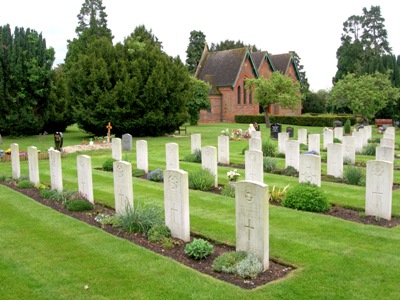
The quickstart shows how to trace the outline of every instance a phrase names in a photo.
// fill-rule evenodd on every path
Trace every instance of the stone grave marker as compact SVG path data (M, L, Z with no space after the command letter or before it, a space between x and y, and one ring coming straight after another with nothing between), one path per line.
M261 183L263 183L263 175L264 177L263 168L263 153L262 151L254 150L248 150L246 151L245 152L245 179Z
M333 143L333 130L325 128L323 132L323 149L327 149L327 145Z
M365 128L361 128L360 127L359 132L361 132L362 138L362 143L363 147L367 145L368 145L368 141L367 130Z
M286 143L285 168L289 167L287 166L291 166L294 168L298 171L299 171L299 167L300 149L300 144L298 141L292 140L287 140Z
M145 173L148 173L148 148L147 141L145 140L137 140L136 143L136 153L137 165L137 169L144 170Z
M308 151L314 151L318 153L319 155L320 151L320 134L309 134L308 139Z
M244 251L254 253L261 261L265 270L269 268L269 205L268 201L269 197L268 185L262 183L244 180L237 182L236 187L235 201L236 209L236 251Z
M359 131L353 131L352 136L355 137L355 151L359 153L361 153L363 148L364 139L363 132Z
M343 137L343 127L336 127L334 130L334 138L338 139L342 141Z
M285 142L289 140L289 134L286 132L279 132L278 135L278 153L284 153L285 155L286 151L285 146Z
M129 162L121 161L113 161L114 188L115 210L117 214L123 214L127 212L132 209L133 209L134 205L133 191L132 184L132 167Z
M395 127L387 127L385 131L385 133L390 134L396 135L395 134Z
M368 126L364 126L367 138L367 140L370 140L372 137L372 126L370 125L366 125Z
M308 182L312 184L317 185L319 188L321 185L321 157L316 155L308 154L301 154L300 156L299 169L299 181L300 183L304 182Z
M55 190L58 192L62 192L63 190L62 173L61 158L61 154L59 151L55 150L49 150L49 160L50 170L51 186L51 190Z
M258 138L250 138L249 141L249 150L255 150L262 151L262 140Z
M196 150L201 150L201 134L192 134L191 137L191 152L192 154L195 153Z
M36 147L32 146L28 147L28 160L29 176L29 180L37 187L40 183L39 171L38 156L38 151Z
M395 140L393 139L386 138L382 138L380 141L380 146L385 146L395 148Z
M179 161L179 145L176 143L167 143L166 146L166 169L169 170L179 170L180 166Z
M182 240L186 242L190 242L190 228L189 205L188 173L182 170L164 170L164 198L165 220L165 224L171 231L171 236Z
M391 133L384 133L383 136L383 138L390 139L395 139L395 135Z
M218 187L218 179L217 158L217 151L216 147L210 146L204 146L206 147L202 147L201 151L202 165L202 169L208 169L213 174L215 178L214 187Z
M14 143L10 145L11 151L11 158L12 174L12 178L15 179L19 179L21 175L20 170L20 164L19 149L19 145L15 143Z
M276 123L270 125L270 137L274 138L272 139L277 139L278 137L278 132L279 134L282 130L282 126L280 125L282 124Z
M307 145L307 129L298 129L298 142L301 144Z
M343 136L342 142L343 148L343 159L346 160L350 160L351 165L352 164L355 164L355 137L353 136Z
M94 204L93 189L92 170L91 157L86 155L78 155L77 158L77 165L78 185L78 189L79 193L85 197L88 201Z
M112 141L112 158L116 160L122 160L122 148L121 139L119 138L113 138Z
M255 138L262 139L261 135L261 131L253 131L251 135L252 138Z
M132 151L132 135L128 133L127 133L123 135L122 136L122 150L127 151Z
M332 143L327 145L327 175L331 175L338 178L342 178L343 176L343 145L339 143Z
M389 162L383 161L378 161L368 161L366 169L367 169L366 182L366 200L365 211L366 215L370 215L388 220L391 220L392 210L392 197L393 175L393 164Z
M227 136L221 135L219 136L218 137L218 163L230 165L230 150L229 137Z
M379 146L377 147L376 148L376 160L384 161L388 161L389 162L394 163L394 148L385 146Z

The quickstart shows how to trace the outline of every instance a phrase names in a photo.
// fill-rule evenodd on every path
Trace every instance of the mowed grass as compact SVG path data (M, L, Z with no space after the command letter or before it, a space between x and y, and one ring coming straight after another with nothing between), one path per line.
M235 299L389 299L398 297L399 260L398 249L400 234L398 227L390 229L354 223L323 215L270 206L270 257L298 267L288 278L253 290L244 290L196 272L173 261L49 209L5 187L0 186L0 299ZM190 214L191 230L221 242L235 244L235 214L234 199L198 191L190 191ZM110 150L85 152L92 157L95 201L114 207L112 173L96 170L111 154ZM326 193L330 202L363 210L365 199L365 187L323 182L321 187ZM180 159L190 153L190 135L180 137L145 138L149 145L149 169L153 170L159 167L165 169L165 144L169 142L179 143ZM135 201L145 201L163 207L163 184L133 178ZM217 146L217 137L222 129L247 128L242 124L212 124L189 127L189 132L202 134L202 145ZM76 189L76 153L62 159L64 189ZM271 186L296 185L299 179L265 173L264 182ZM230 142L231 161L243 164L244 156L240 153L247 145L247 141ZM49 183L49 164L44 159L40 164L41 182ZM399 189L393 192L393 213L400 216L400 202ZM201 168L200 164L181 161L181 168L189 172ZM227 183L226 172L232 168L219 167L220 183ZM136 168L135 150L122 155ZM0 171L11 177L10 163L0 163ZM21 162L22 175L28 175L27 162ZM269 135L267 129L262 125L263 139ZM64 136L64 146L68 144L68 131ZM244 170L239 170L242 175L244 179ZM10 141L3 137L5 143Z

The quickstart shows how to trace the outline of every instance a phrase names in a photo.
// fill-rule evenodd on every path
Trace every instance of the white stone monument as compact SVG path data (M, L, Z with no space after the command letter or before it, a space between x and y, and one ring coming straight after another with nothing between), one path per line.
M367 138L368 140L372 139L372 126L370 125L366 125L368 126L364 126L365 130L366 130Z
M339 139L341 142L343 138L343 127L335 127L334 130L334 138Z
M191 152L193 155L196 151L197 150L201 150L201 134L191 134Z
M342 142L343 146L343 159L346 160L350 160L351 165L352 164L355 164L355 137L353 136L343 136Z
M119 161L120 160L122 160L122 146L121 139L119 138L112 138L112 158Z
M352 136L355 137L355 151L359 153L362 153L364 142L364 136L362 131L353 131Z
M289 140L289 133L285 132L279 132L278 135L278 153L286 153L285 146L285 142Z
M308 151L314 151L318 153L319 155L320 151L320 134L309 134L308 139Z
M331 175L338 178L342 178L343 176L343 145L339 143L332 143L327 145L327 175Z
M227 136L221 135L219 136L218 137L218 163L230 165L230 150L229 145L230 147L229 137Z
M301 144L307 145L307 129L298 129L298 142Z
M202 169L208 169L215 177L214 187L218 187L218 180L217 155L217 151L216 147L210 146L204 146L206 147L202 147L201 151L202 165Z
M11 151L11 158L12 174L12 178L15 179L19 179L21 175L20 170L20 164L19 149L19 145L15 143L14 143L10 145Z
M318 186L319 188L321 185L321 157L316 155L308 154L302 154L301 156L300 154L299 173L299 181L300 183L307 182Z
M113 163L114 185L114 189L115 209L117 214L124 214L128 212L134 208L133 200L134 201L133 195L132 178L132 167L130 163L123 161L116 161Z
M368 139L367 130L364 128L360 128L359 131L361 133L362 137L362 143L363 147L368 145Z
M188 173L182 170L164 170L164 198L165 220L165 224L171 231L171 236L182 240L186 242L190 242L190 227L189 204L188 174Z
M137 165L137 169L144 170L145 173L148 173L148 148L147 141L145 140L137 140L136 143L136 155Z
M387 127L385 131L385 133L390 134L396 135L395 134L395 127Z
M262 151L262 140L258 138L250 138L249 141L249 150L255 150Z
M255 138L262 139L261 135L261 131L253 131L251 135L252 138Z
M333 143L333 130L326 128L325 128L323 132L323 149L327 149L327 145Z
M132 151L132 135L128 133L127 133L123 135L122 136L122 149L125 151Z
M248 150L246 151L245 152L245 179L261 183L263 183L263 179L264 175L263 170L263 153L262 151L254 150Z
M55 150L49 150L49 162L50 168L51 188L52 190L56 190L58 192L62 192L63 190L62 173L61 158L61 154L59 151Z
M294 140L287 140L286 143L285 168L291 166L297 170L298 172L299 170L300 148L300 144L298 141Z
M28 147L28 158L29 176L29 180L36 186L40 185L39 167L38 160L38 151L36 147L32 146Z
M393 163L394 163L394 148L385 146L380 146L376 147L376 160L387 161Z
M236 203L236 251L244 251L254 253L261 261L265 270L269 268L269 205L268 200L269 198L268 185L262 183L245 180L237 182L236 187L235 201Z
M380 141L380 146L385 146L395 148L395 140L393 139L386 138L382 138Z
M84 196L84 198L88 200L89 202L94 203L93 189L92 170L91 157L86 155L78 155L77 158L77 164L78 186L78 190L80 194Z
M166 169L169 170L179 170L180 166L179 161L179 145L176 143L167 143L166 146Z

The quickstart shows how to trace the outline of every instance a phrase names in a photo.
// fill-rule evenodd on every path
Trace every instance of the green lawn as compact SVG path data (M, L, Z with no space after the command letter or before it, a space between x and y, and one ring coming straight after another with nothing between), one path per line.
M327 216L274 206L270 206L270 257L298 267L289 277L254 290L244 290L196 272L173 261L47 208L26 197L0 185L0 299L244 299L394 299L398 298L399 257L400 228L390 229L354 223ZM191 230L222 242L235 244L235 214L234 199L198 191L190 191L190 214ZM322 187L331 203L352 207L362 210L364 206L365 188L326 182L322 182ZM181 160L190 152L190 135L182 137L145 138L148 142L150 170L165 168L165 143L178 142ZM96 201L113 207L113 174L93 169L94 193ZM133 178L135 201L151 201L162 208L163 202L163 188L161 184ZM188 128L189 132L202 134L202 145L217 146L217 136L223 128L248 128L241 124L211 124ZM64 189L76 189L76 153L62 159ZM264 180L268 185L282 187L288 184L295 185L299 179L265 173ZM244 158L241 152L247 145L247 141L230 142L231 162L243 163ZM103 150L96 152L87 152L92 158L93 168L100 167L105 160L111 156L111 150ZM64 146L78 142L82 134L73 126L64 135ZM40 160L40 177L42 182L49 184L49 162ZM395 190L393 194L393 214L400 216L400 190ZM11 163L0 163L0 174L11 176ZM181 161L181 168L189 172L201 167L200 165ZM226 173L230 168L222 168L218 170L221 184L227 183ZM135 151L123 154L135 166ZM28 175L27 162L21 162L22 175ZM5 145L20 141L2 137ZM35 141L26 137L24 147L30 146ZM269 134L263 125L262 134L264 138ZM322 132L322 128L310 128L316 132Z

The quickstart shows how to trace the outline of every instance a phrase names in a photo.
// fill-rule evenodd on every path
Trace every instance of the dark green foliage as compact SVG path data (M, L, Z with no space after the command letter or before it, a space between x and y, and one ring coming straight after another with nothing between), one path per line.
M195 74L196 70L201 58L205 45L206 41L206 37L202 31L196 31L194 30L190 32L189 44L188 47L186 51L187 56L186 63L189 73L193 75Z
M215 177L211 172L210 170L206 169L203 169L189 173L189 179L188 177L189 184L189 188L192 189L204 191L208 191L212 189L213 189L215 182Z
M121 225L123 229L129 233L139 232L145 234L154 226L159 224L163 224L164 220L163 221L162 211L159 207L154 205L150 203L142 204L136 204L134 208L127 207L126 212L120 216L121 220Z
M368 144L367 146L363 147L362 152L363 155L374 156L376 155L376 145L374 144Z
M340 139L336 138L334 138L333 141L335 143L342 143L342 141Z
M212 265L212 270L216 272L218 272L231 273L229 274L235 273L236 269L236 265L241 261L247 256L246 252L242 251L234 251L232 252L226 252L218 256L214 261Z
M196 149L194 152L194 153L189 154L186 156L185 156L184 160L190 162L201 163L201 151L200 149Z
M278 158L285 158L285 153L277 153L276 156Z
M88 200L79 199L75 199L73 200L69 200L65 202L65 207L66 207L68 211L82 211L91 210L94 208L93 204L87 201Z
M108 159L103 163L102 168L103 171L113 171L113 164L115 161L115 160L111 158L109 159Z
M200 238L195 238L192 242L186 245L184 251L188 256L194 259L199 260L204 259L211 254L214 253L214 249L212 245L212 244L205 240Z
M344 133L346 134L350 134L351 130L351 123L350 119L347 119L344 124Z
M356 124L356 118L352 116L346 116L348 115L340 116L278 116L272 115L270 118L271 125L273 123L288 124L300 126L305 126L328 127L332 127L333 121L338 120L344 123L348 118L352 125ZM265 123L265 115L235 115L235 123L248 124L256 122L259 124Z
M226 41L221 41L221 42L217 44L211 43L210 51L220 51L233 49L242 48L246 47L253 52L255 52L259 51L255 45L249 45L251 44L245 45L243 41L237 40L239 41L228 40L224 40Z
M298 171L292 166L288 166L288 167L282 170L281 173L283 175L294 177L297 177L298 175Z
M235 186L230 184L226 185L225 185L223 189L222 187L221 194L223 196L228 197L235 198Z
M308 113L323 113L326 111L325 107L329 94L326 90L319 90L319 91L315 93L311 91L308 91L305 95L305 97L302 102L302 112L303 114Z
M192 76L190 78L190 98L187 105L189 116L190 125L197 125L200 118L200 110L206 110L210 108L210 104L209 93L211 86L207 83Z
M23 189L27 188L31 188L35 186L34 185L31 181L27 180L22 180L17 183L17 187Z
M353 166L347 166L344 170L343 176L345 180L348 184L355 185L359 185L361 186L365 185L365 176L361 168L360 168Z
M268 173L272 172L276 169L277 163L275 159L270 157L265 157L263 160L263 171Z
M264 140L263 139L262 146L263 155L267 157L274 157L277 149L276 141L275 143L273 140L269 138Z
M147 233L147 237L149 241L154 243L156 242L160 242L167 238L171 237L171 232L169 228L164 224L156 224L155 226L151 227L149 231Z
M282 206L295 209L300 210L315 212L325 212L330 209L330 205L328 202L327 198L322 189L314 185L307 183L302 183L288 189L284 197L282 202Z
M55 190L46 189L42 189L41 191L40 189L40 193L39 191L41 197L46 199L50 199L55 196L58 192Z
M7 177L4 175L0 175L0 182L2 182L6 181Z
M163 170L160 168L157 169L148 173L147 178L149 180L157 182L163 182Z

